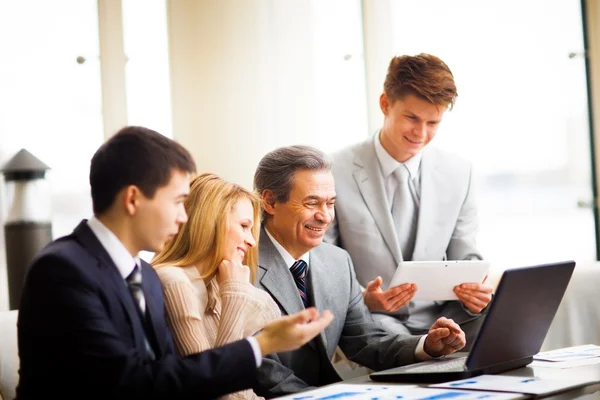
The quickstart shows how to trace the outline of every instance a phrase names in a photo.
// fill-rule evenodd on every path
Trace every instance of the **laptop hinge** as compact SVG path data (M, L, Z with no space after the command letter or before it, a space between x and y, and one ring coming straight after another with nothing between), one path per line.
M531 357L526 357L515 360L513 360L490 366L485 367L480 369L476 368L476 370L483 371L483 374L495 374L523 367L529 364L533 361L533 356L529 356Z

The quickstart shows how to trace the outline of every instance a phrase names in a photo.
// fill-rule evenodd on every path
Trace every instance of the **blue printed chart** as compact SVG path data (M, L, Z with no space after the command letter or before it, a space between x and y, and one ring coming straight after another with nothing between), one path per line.
M457 400L487 399L492 400L519 399L523 396L512 393L503 393L480 391L472 391L452 389L428 388L406 385L399 386L391 385L345 384L337 384L310 391L303 392L292 395L279 398L289 400L337 400L341 399L358 400L390 400L394 399L411 400L444 400L448 399Z
M555 362L578 360L590 358L600 357L600 346L590 344L586 345L576 346L571 347L542 352L534 356L534 360L539 360Z
M481 376L439 384L432 385L429 387L455 389L478 390L520 393L542 395L558 392L598 382L600 380L591 380L587 378L555 379L547 379L536 377L525 377L498 375L481 375Z

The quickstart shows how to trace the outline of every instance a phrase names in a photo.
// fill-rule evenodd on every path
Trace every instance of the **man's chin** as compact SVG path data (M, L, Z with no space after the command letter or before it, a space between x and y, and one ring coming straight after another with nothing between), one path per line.
M317 247L322 244L323 240L323 236L322 236L318 238L312 238L308 243L311 248L313 248Z

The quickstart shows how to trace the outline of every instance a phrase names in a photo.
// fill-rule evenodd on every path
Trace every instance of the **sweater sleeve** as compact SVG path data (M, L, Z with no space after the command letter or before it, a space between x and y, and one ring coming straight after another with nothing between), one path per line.
M177 281L172 281L163 285L163 289L168 318L171 326L177 347L182 355L186 355L203 351L244 337L241 332L237 332L235 326L226 330L221 321L218 325L217 341L212 346L206 334L206 328L207 319L202 317L205 311L201 309L200 299L189 282ZM257 396L252 390L245 390L220 397L221 400L259 400L265 398ZM219 337L232 339L228 341L219 342Z
M219 288L219 294L222 302L219 329L215 345L223 345L239 339L246 336L253 335L261 329L269 322L275 319L279 316L279 311L273 301L267 293L259 290L249 283L245 283L234 281L224 281Z
M200 310L200 302L189 283L176 281L167 284L163 286L167 314L173 333L178 350L183 355L187 355L203 351L216 346L211 346L204 332L202 316L203 310Z

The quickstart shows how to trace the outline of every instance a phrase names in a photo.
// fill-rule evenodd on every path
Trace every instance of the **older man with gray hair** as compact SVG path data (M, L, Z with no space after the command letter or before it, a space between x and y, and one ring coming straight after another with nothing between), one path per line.
M259 266L257 273L256 285L270 293L280 307L282 314L291 314L311 306L332 311L335 317L331 325L317 338L295 351L276 354L265 359L259 371L259 385L255 390L260 396L273 397L339 381L339 377L330 361L338 345L349 359L374 370L386 369L452 353L464 347L466 338L459 326L449 319L441 318L434 323L426 335L419 336L392 333L373 319L363 300L362 291L356 278L351 258L345 250L323 242L323 236L333 219L336 195L330 160L319 150L306 146L292 146L279 148L265 155L259 163L254 178L254 188L261 197L264 212L259 247Z

